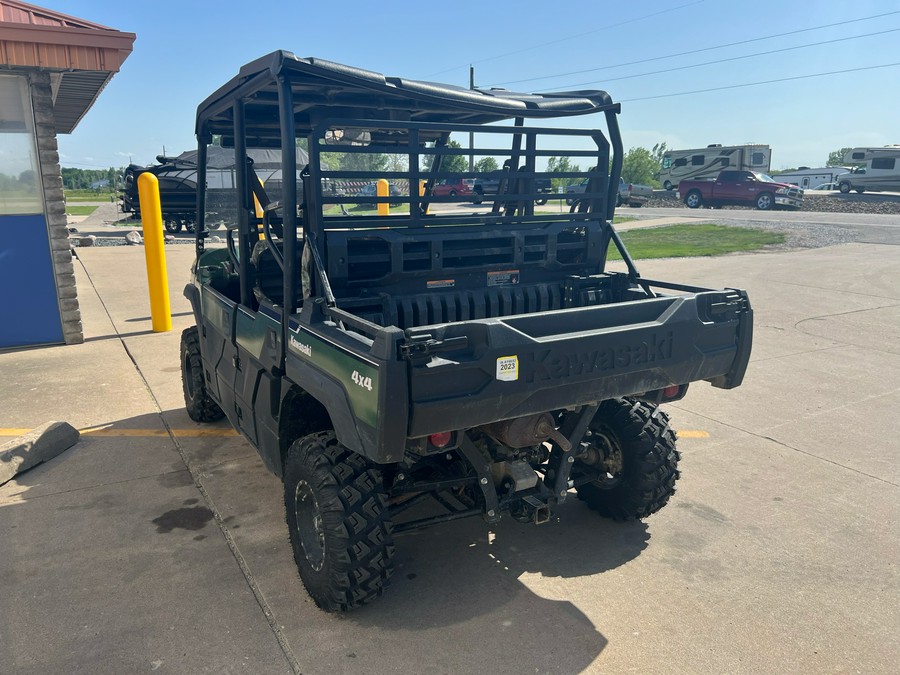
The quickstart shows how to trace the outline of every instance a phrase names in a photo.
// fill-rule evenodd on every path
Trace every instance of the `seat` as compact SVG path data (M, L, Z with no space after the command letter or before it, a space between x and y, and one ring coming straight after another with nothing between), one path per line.
M258 302L266 301L275 305L283 305L284 294L283 289L283 275L282 270L271 249L268 241L263 239L255 243L250 259L254 272L253 292ZM283 252L283 242L276 242L279 252Z

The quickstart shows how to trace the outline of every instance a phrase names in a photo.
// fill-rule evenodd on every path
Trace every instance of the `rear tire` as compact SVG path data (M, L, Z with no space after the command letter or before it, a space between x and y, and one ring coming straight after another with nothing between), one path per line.
M217 403L209 396L205 380L200 349L198 329L195 325L186 329L182 333L180 354L181 358L183 391L186 409L190 418L197 423L213 422L223 418L224 413Z
M584 439L598 447L602 446L610 449L619 468L607 480L590 482L577 488L578 497L603 516L622 521L645 518L661 509L675 492L675 484L680 474L677 467L680 456L676 448L676 435L669 425L669 417L655 406L630 399L611 399L602 403L589 427L592 435Z
M856 189L854 190L859 194L861 194L865 192L865 188L863 187L854 188Z
M697 190L692 190L687 193L684 199L685 205L693 209L700 208L703 204L703 198L701 193Z
M295 441L288 450L284 468L284 497L291 544L301 580L318 607L328 612L342 612L357 608L381 596L393 570L394 545L386 498L380 474L361 456L338 443L333 430L310 435Z

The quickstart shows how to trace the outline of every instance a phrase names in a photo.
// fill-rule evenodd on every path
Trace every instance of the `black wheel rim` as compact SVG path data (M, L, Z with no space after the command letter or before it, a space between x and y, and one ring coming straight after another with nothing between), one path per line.
M296 527L300 542L306 558L313 570L320 571L324 565L325 553L325 536L321 513L314 493L310 485L306 481L300 480L295 487L294 506Z
M184 376L183 379L185 392L190 400L193 400L195 396L195 391L194 374L189 354L185 354L184 358L183 367Z

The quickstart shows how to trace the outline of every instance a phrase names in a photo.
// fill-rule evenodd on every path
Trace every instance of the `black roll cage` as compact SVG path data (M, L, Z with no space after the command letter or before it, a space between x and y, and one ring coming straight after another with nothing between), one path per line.
M286 344L289 318L298 308L298 232L310 250L317 276L313 277L313 296L326 298L326 312L339 324L346 321L368 334L379 328L336 308L323 264L325 232L337 228L405 228L408 232L436 226L488 226L494 230L559 220L574 224L602 221L627 265L630 278L652 295L611 223L623 160L623 145L616 117L621 108L603 91L522 94L492 90L483 91L393 78L315 59L302 59L280 50L243 67L239 75L199 105L197 119L199 186L206 186L207 146L218 135L223 146L236 148L236 181L239 195L237 227L227 231L228 251L239 274L241 304L251 305L252 292L249 266L252 250L262 232L283 272L282 344ZM428 193L435 181L453 176L473 177L478 174L440 171L444 156L469 155L509 155L510 165L500 182L490 213L436 219L427 214L429 205L443 200ZM533 185L538 175L548 178L587 178L590 182L571 213L535 215L533 201L541 196ZM581 136L592 139L597 150L565 150L564 155L589 158L595 163L591 170L575 172L536 172L536 159L561 153L537 145L537 137ZM394 153L408 156L408 172L327 170L322 168L321 153L334 151L353 153ZM323 181L341 178L371 180L397 178L409 180L410 194L402 197L351 197L323 193ZM280 201L270 202L247 157L247 147L280 147L283 192ZM324 208L349 202L378 203L387 201L409 203L409 215L373 217L324 217ZM546 119L603 112L610 139L597 129L566 129L525 126L525 119ZM510 148L449 148L447 142L451 133L482 132L510 137ZM326 131L337 128L376 129L386 133L366 145L324 145ZM206 190L197 189L196 253L199 258L210 234L206 221ZM302 173L302 199L298 199L297 181L285 179L297 175L296 143L299 133L308 140L309 164ZM272 242L274 212L281 211L283 255ZM429 172L420 171L420 157L434 156ZM427 180L424 197L412 187ZM257 217L253 197L263 210L263 218ZM513 126L488 124L512 119ZM405 143L395 141L400 131Z

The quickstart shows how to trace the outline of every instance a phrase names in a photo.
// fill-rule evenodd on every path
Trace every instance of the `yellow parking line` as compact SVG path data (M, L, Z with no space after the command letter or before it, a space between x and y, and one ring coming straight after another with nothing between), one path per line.
M79 430L81 434L94 437L169 437L169 432L163 429L118 429L102 426L100 427L91 427ZM200 428L196 429L173 429L171 433L178 437L234 437L239 436L238 432L228 428ZM0 436L20 436L32 431L32 429L24 428L0 428Z
M676 433L679 438L709 438L710 436L709 432L701 430L677 430Z

